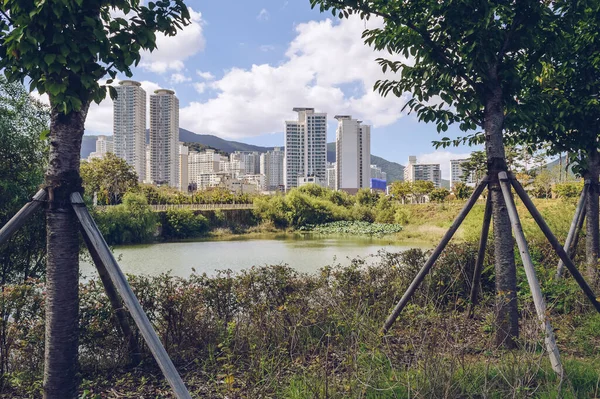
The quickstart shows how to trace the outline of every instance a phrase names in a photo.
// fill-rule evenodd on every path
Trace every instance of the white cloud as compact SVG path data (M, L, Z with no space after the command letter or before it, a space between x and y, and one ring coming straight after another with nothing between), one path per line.
M268 21L270 18L270 14L264 7L259 13L256 18L257 20L262 21Z
M215 78L215 77L212 73L208 72L205 72L198 70L196 72L198 76L205 80L214 80Z
M177 84L191 81L192 80L191 78L184 75L184 74L179 73L175 73L173 74L172 74L170 79L171 83Z
M177 35L173 36L158 35L156 41L157 49L152 52L143 52L140 66L145 69L157 73L164 73L170 70L176 71L180 71L184 69L184 61L190 57L203 50L205 46L205 39L203 35L201 14L189 8L191 23L183 28Z
M211 82L210 87L216 91L216 96L204 102L193 102L180 110L181 127L200 133L211 133L233 138L279 132L283 130L284 120L294 118L293 107L314 107L318 111L327 112L331 118L336 114L350 114L376 127L392 124L402 116L401 109L409 97L398 98L392 95L384 98L372 90L374 83L385 76L375 60L379 57L391 57L387 53L375 51L362 43L361 35L365 27L373 28L382 25L381 20L373 19L366 22L355 17L335 23L330 20L303 23L296 27L297 35L286 50L286 60L275 66L266 64L254 65L248 69L234 68L226 72L222 79ZM360 94L344 93L341 88L349 84L358 85Z
M266 52L273 51L275 48L275 46L271 45L262 45L258 47L261 51Z
M201 94L206 90L207 84L204 82L196 82L198 83L194 83L193 85L196 91Z
M420 163L427 163L440 164L440 168L442 173L442 179L450 179L450 160L457 159L465 159L470 157L470 153L452 153L448 151L435 151L430 153L425 154L421 154L417 156L417 161Z
M109 95L107 98L99 104L91 103L85 125L86 131L91 132L107 134L113 134L113 102ZM163 88L156 83L149 81L141 81L142 88L146 91L147 97L147 126L149 126L149 96L154 93L155 90ZM114 81L113 85L118 85L118 80Z

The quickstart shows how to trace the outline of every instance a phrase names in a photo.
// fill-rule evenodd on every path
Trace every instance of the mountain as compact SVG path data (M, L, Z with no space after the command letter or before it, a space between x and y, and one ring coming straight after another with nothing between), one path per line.
M253 145L235 141L226 140L213 135L201 134L197 134L182 128L179 128L179 141L189 143L198 143L203 146L216 149L226 153L231 153L235 151L254 151L262 153L272 150L274 147L265 147ZM403 180L404 166L397 163L389 161L371 154L371 163L380 167L387 175L388 182L399 180ZM87 158L91 152L95 151L95 144L98 136L84 135L81 150L81 158ZM327 158L328 162L335 162L335 143L327 143ZM149 133L147 129L146 136L147 143L149 139Z

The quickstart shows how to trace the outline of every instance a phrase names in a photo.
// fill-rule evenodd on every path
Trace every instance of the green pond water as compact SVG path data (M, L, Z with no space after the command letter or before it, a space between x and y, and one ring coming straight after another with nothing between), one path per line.
M114 253L124 273L156 275L170 271L174 276L187 277L194 271L214 275L217 270L229 269L238 271L252 267L275 264L286 264L301 272L314 273L324 266L337 264L348 265L351 259L358 257L365 258L369 261L374 261L379 251L397 252L416 247L428 248L428 245L403 244L390 238L313 236L307 235L278 235L258 236L211 240L178 242L116 247ZM80 268L84 277L93 277L96 273L94 267L84 259Z

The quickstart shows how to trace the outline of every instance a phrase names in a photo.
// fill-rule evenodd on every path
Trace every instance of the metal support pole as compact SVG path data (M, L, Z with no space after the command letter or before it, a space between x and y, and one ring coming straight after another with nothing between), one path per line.
M560 355L556 343L552 326L546 316L546 304L536 275L535 270L529 251L512 195L508 178L506 172L499 172L500 183L503 195L507 208L513 231L521 257L531 291L537 315L545 332L545 341L553 370L562 378L564 371L560 359Z
M43 203L47 195L46 190L42 189L36 193L31 202L29 202L22 207L0 230L0 246L9 240L12 236L28 219Z
M479 244L478 252L472 282L470 294L470 302L468 312L468 317L472 319L474 307L478 304L478 294L481 275L485 256L485 252L489 233L492 215L492 206L491 195L488 195L485 208L481 234Z
M578 229L579 223L582 216L583 211L585 208L586 197L588 189L587 183L582 190L574 216L569 230L568 235L563 248L566 251L570 258L573 258L572 248L579 230ZM560 259L557 268L556 279L562 279L564 272L564 263Z
M98 254L100 260L108 271L110 277L137 325L163 373L178 399L191 399L191 397L155 331L134 294L125 276L121 270L92 217L89 213L79 193L71 193L71 202L79 220L86 239Z
M550 243L553 248L565 265L571 274L597 311L600 313L600 304L596 298L596 296L561 245L545 222L543 218L523 188L517 180L511 177L512 184L516 192Z
M419 272L386 321L383 328L383 332L387 332L424 279L445 247L451 239L474 205L488 183L487 175L476 188L468 201L465 205L428 260Z

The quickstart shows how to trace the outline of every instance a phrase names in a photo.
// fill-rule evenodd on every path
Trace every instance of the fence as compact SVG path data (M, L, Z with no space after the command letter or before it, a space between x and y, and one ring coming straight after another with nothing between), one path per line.
M165 204L163 205L149 205L152 210L157 212L161 211L165 211L173 209L180 209L203 210L226 210L249 209L253 209L255 204ZM109 206L96 206L95 209L102 211L111 208L110 204Z

